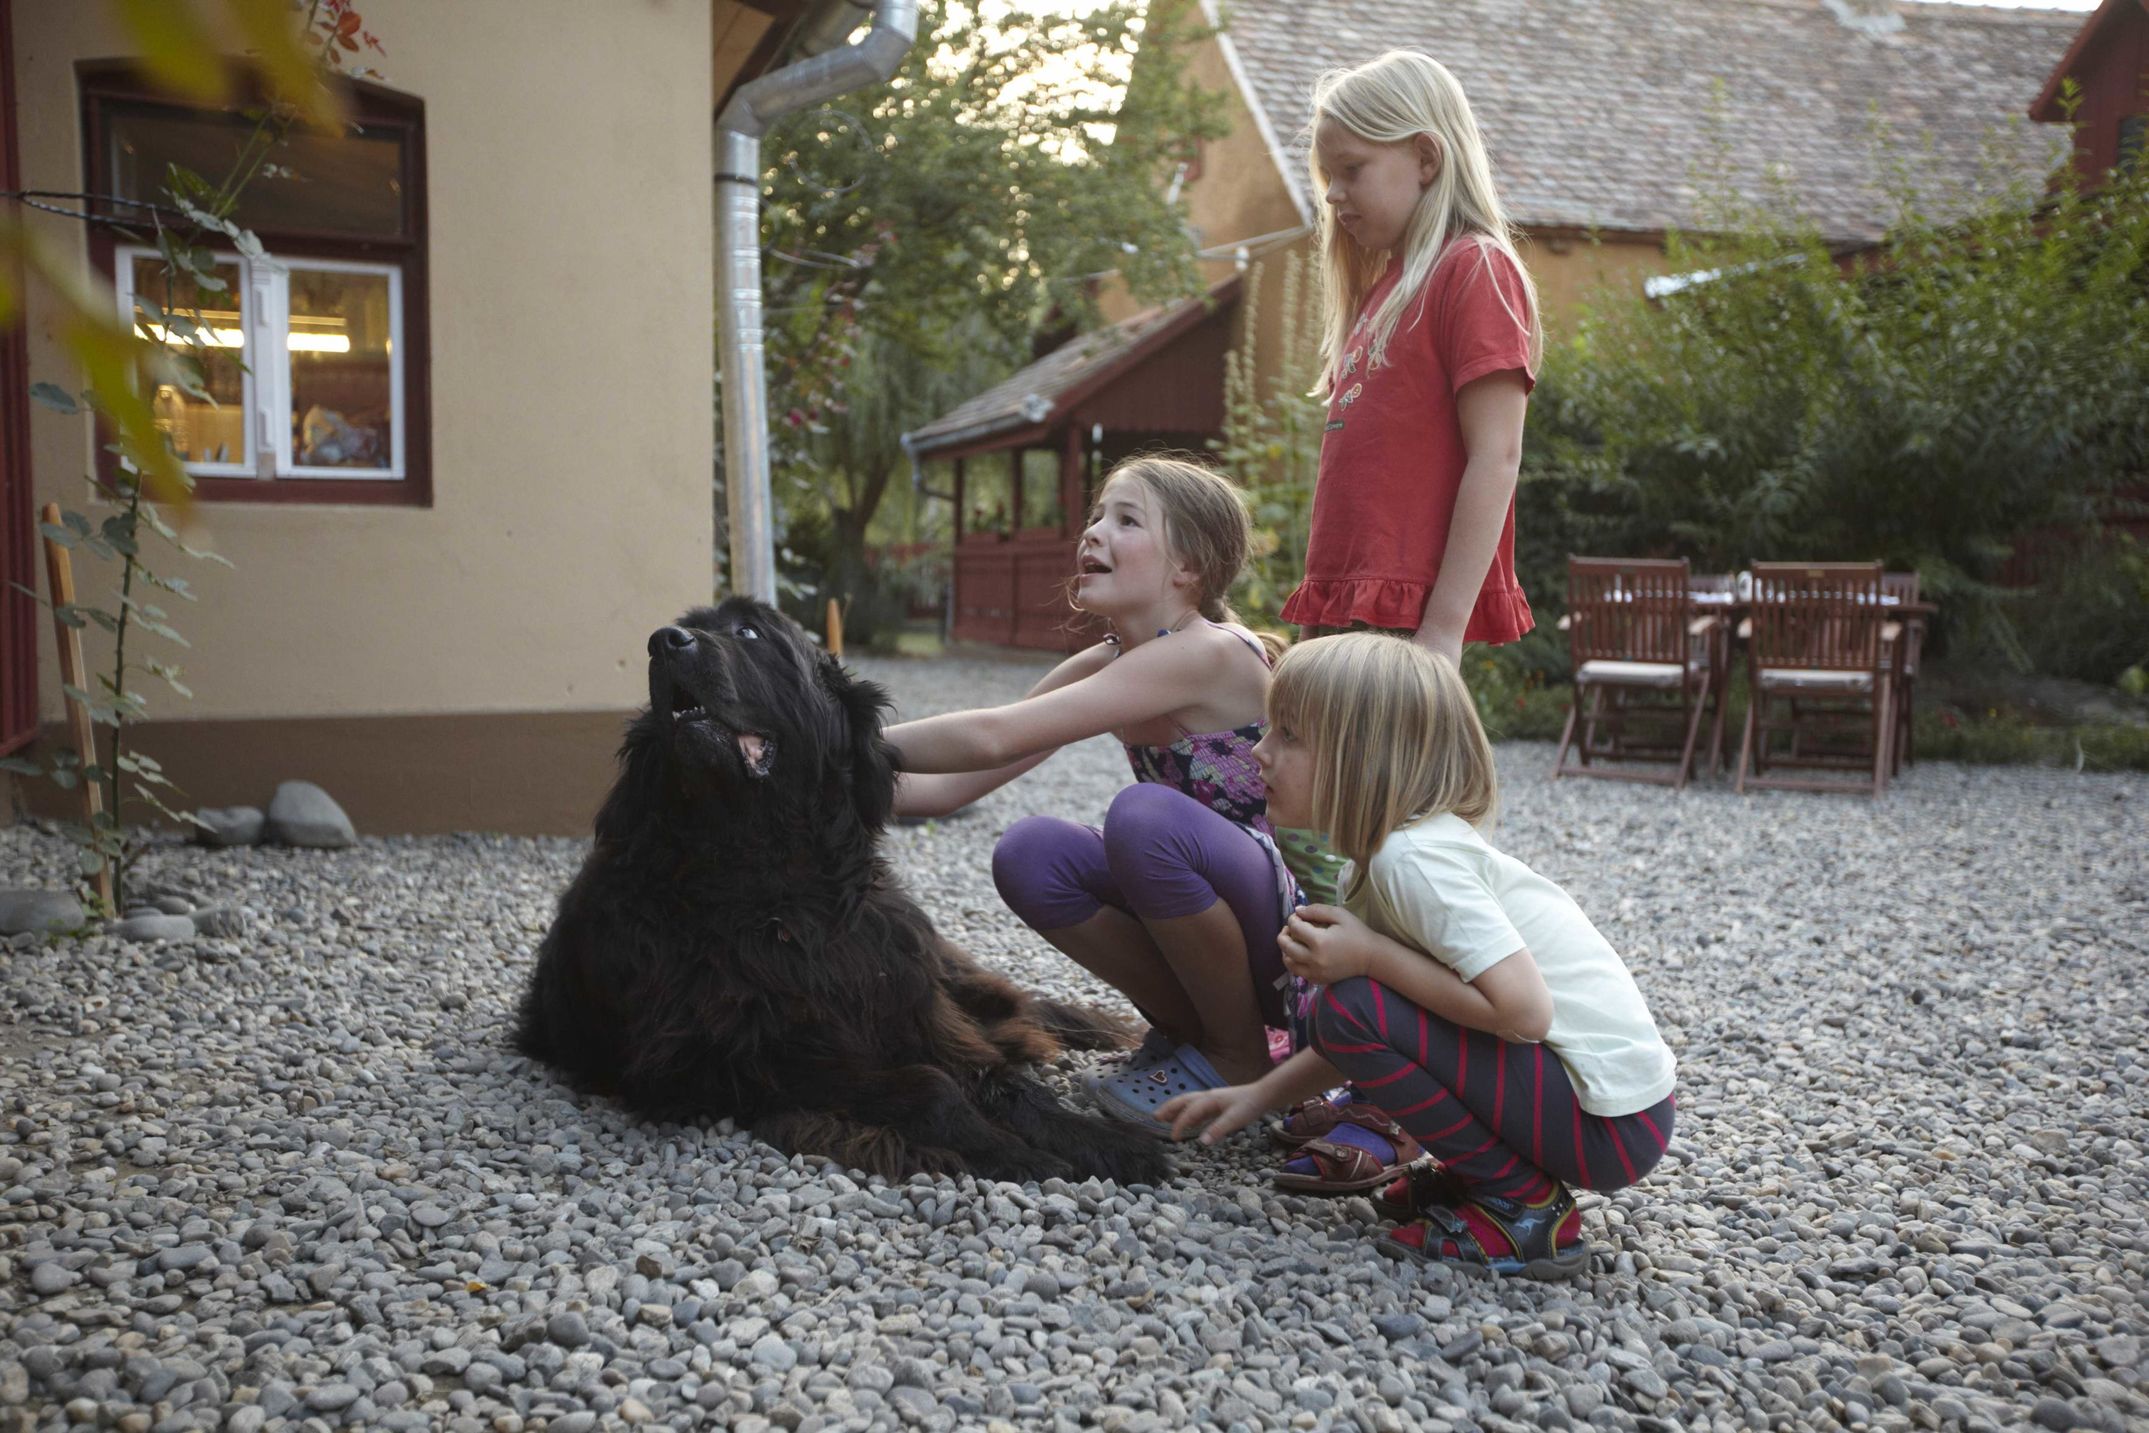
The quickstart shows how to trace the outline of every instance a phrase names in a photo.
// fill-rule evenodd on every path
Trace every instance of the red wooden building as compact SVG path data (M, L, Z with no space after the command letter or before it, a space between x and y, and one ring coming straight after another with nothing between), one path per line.
M906 436L905 445L919 465L952 468L955 521L951 631L954 639L1069 652L1094 637L1097 628L1066 602L1077 540L1097 486L1113 464L1134 453L1164 449L1199 453L1223 428L1223 369L1241 282L1234 276L1203 296L1145 311L1120 323L1078 336L998 384Z
M2070 78L2080 87L2080 105L2076 112L2078 169L2092 185L2108 171L2139 162L2149 143L2149 0L2106 0L2081 29L2028 112L2033 121L2062 122L2068 119L2060 101L2063 83Z

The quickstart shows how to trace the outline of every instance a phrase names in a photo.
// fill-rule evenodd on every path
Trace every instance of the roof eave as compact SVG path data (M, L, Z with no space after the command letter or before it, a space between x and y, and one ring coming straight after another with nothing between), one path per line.
M2061 122L2067 118L2057 102L2065 79L2071 76L2093 40L2110 24L2115 23L2119 12L2130 7L2149 12L2149 0L2105 0L2104 4L2086 21L2062 59L2049 76L2043 89L2027 111L2029 118L2039 122Z
M945 456L958 445L975 452L985 440L1001 434L1028 436L1032 430L1042 434L1130 368L1213 315L1221 305L1236 300L1243 283L1243 276L1235 274L1208 289L1203 302L1189 302L1184 311L1158 323L1155 328L1126 344L1122 350L1050 402L1050 410L1040 419L1020 413L982 420L946 434L928 434L924 428L906 436L908 451L917 459Z

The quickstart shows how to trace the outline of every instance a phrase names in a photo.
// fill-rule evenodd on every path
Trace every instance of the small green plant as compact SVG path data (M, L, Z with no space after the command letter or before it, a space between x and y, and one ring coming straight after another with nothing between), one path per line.
M1276 361L1265 384L1258 378L1261 368L1259 299L1266 271L1263 263L1252 264L1244 279L1241 312L1242 335L1237 346L1225 355L1224 430L1211 445L1229 474L1247 490L1254 528L1252 556L1232 593L1233 605L1243 612L1273 618L1302 577L1325 417L1325 403L1308 395L1318 373L1319 321L1306 264L1297 253L1286 254L1281 280L1281 324Z

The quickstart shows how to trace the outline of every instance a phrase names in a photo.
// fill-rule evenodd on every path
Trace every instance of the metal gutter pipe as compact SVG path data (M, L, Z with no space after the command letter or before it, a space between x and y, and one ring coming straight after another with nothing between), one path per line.
M730 538L732 590L773 603L776 598L759 239L760 139L772 121L812 104L892 77L915 38L918 0L876 0L871 6L871 29L855 41L799 61L740 87L717 120L717 260L725 470ZM830 43L854 31L866 12L856 0L836 0L807 23L807 43Z

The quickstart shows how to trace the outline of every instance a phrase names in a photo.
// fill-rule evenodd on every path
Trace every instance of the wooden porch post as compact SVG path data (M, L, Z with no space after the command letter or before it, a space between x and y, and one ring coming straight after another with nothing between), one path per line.
M1077 537L1086 525L1086 508L1084 486L1082 433L1084 425L1078 418L1067 423L1063 445L1060 482L1063 519L1063 534L1071 538Z

